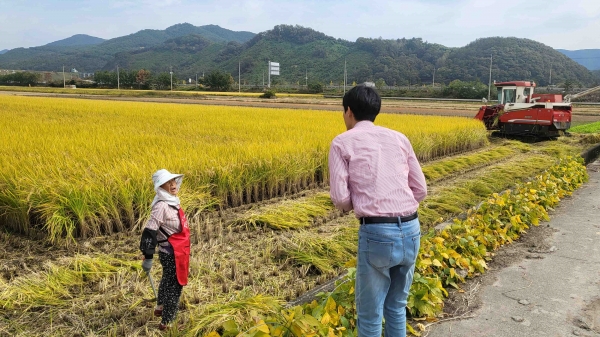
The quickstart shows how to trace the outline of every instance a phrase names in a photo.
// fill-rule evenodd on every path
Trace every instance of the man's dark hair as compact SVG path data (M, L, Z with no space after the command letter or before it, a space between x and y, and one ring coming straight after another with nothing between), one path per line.
M381 105L381 98L374 88L362 84L354 87L345 94L343 98L343 103L344 111L347 111L349 106L352 111L357 121L368 120L373 122L380 111Z

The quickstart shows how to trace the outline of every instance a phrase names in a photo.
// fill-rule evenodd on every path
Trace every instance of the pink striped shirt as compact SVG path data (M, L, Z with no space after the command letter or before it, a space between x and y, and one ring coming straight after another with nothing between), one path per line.
M427 196L427 190L425 178L410 142L404 135L396 131L375 125L369 121L360 121L351 129L337 136L332 142L329 155L330 193L331 199L336 207L344 211L349 211L353 209L357 217L380 216L404 216L412 214L417 210L419 202Z
M169 235L177 233L181 231L181 224L179 218L178 209L168 205L167 202L159 201L153 206L150 218L146 224L146 228L157 231L157 240L160 241L168 239L159 228L162 228ZM159 251L166 253L172 254L173 252L171 245L167 242L159 243Z

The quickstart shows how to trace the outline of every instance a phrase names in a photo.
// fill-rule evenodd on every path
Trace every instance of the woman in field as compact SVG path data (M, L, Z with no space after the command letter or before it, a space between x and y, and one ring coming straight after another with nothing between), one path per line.
M187 283L189 267L190 243L190 235L188 223L177 196L182 183L183 175L171 173L164 168L154 173L152 177L156 194L151 206L152 207L151 216L142 234L140 248L144 257L142 268L148 274L152 266L155 247L159 245L159 257L163 272L158 292L157 305L154 310L154 315L162 318L159 329L164 330L170 327L176 316L182 289Z

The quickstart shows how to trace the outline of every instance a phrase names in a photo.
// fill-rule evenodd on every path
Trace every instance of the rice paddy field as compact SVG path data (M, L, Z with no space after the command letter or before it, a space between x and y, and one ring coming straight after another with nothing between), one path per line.
M342 214L334 209L328 196L327 154L331 140L344 129L341 112L261 108L104 101L55 98L0 96L0 238L0 336L159 336L158 321L152 315L152 292L149 281L142 271L137 249L153 196L151 173L161 168L186 175L180 194L191 224L192 246L190 284L184 288L177 326L165 335L202 336L218 330L227 321L242 324L258 313L274 312L341 275L356 253L358 223L352 214ZM429 194L418 211L425 231L464 212L492 194L500 192L543 171L564 155L578 155L586 145L579 136L531 144L490 137L481 123L468 118L381 114L375 123L403 132L411 141L428 180ZM155 280L160 280L160 265L156 264L152 271Z

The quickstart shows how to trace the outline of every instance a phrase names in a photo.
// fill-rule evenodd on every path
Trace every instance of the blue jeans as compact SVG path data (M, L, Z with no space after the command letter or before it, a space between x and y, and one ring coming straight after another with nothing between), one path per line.
M418 219L398 224L360 224L359 234L358 255L356 278L356 292L355 296L358 316L358 337L381 337L382 329L382 318L385 318L385 337L406 337L406 308L407 300L414 273L415 261L420 245L420 223Z

